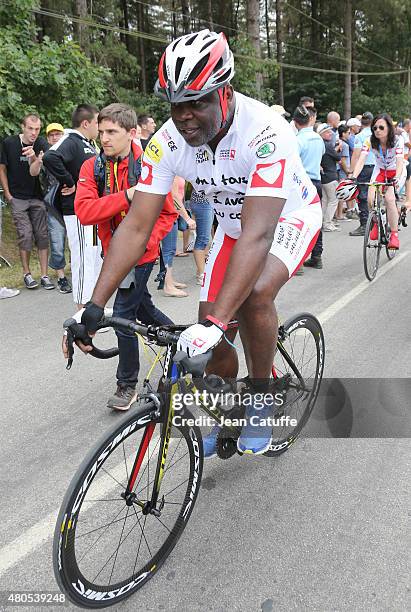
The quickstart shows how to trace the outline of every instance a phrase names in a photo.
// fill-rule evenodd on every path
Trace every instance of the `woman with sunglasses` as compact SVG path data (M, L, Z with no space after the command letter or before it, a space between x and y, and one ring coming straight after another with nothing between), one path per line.
M364 166L365 160L370 150L374 153L376 161L373 173L370 182L385 182L389 180L393 181L393 186L387 187L384 194L387 211L387 217L391 232L388 248L393 249L399 249L398 229L398 213L394 189L400 191L405 182L406 174L404 160L404 149L403 140L396 135L392 119L389 114L383 113L374 117L371 126L372 134L370 139L365 141L355 168L349 178L356 179ZM368 191L368 201L371 208L375 193L375 188L371 186ZM369 236L372 241L378 239L378 228L374 225Z

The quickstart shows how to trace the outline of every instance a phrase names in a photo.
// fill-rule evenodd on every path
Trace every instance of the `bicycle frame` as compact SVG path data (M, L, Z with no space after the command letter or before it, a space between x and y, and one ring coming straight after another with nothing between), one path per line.
M137 503L142 509L143 514L159 515L162 508L162 501L157 509L157 505L160 494L161 483L167 458L174 414L175 412L173 398L174 393L179 392L195 394L197 390L192 380L188 379L176 366L173 361L173 357L176 351L175 345L169 343L165 351L162 382L163 386L160 394L154 393L148 379L143 382L148 392L140 397L154 401L156 408L156 416L162 415L161 424L160 447L153 484L151 499L145 503L137 501L133 488L154 432L156 424L152 422L148 423L139 447L130 475L126 490L123 496L128 504ZM310 391L295 364L285 349L282 343L286 336L284 329L280 325L277 348L298 379L298 384L292 384L290 374L283 377L284 381L283 388L279 385L278 390L284 390L291 387L299 392L292 400L294 402ZM217 407L210 408L205 402L200 400L199 405L200 409L212 418L223 424L227 416ZM230 423L225 426L235 434L235 427ZM277 376L277 384L282 380ZM286 403L281 406L282 411L287 404ZM179 325L179 329L185 328Z

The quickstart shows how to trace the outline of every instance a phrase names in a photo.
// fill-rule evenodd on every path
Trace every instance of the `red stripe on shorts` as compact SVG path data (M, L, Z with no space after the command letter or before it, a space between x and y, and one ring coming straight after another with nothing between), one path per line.
M224 278L226 269L231 256L231 252L236 242L236 240L225 234L224 239L213 265L207 297L207 302L215 302L217 296L221 288Z
M291 276L295 276L294 275L301 266L302 266L304 262L308 257L312 250L313 249L318 237L320 230L318 230L314 237L312 239L304 255Z

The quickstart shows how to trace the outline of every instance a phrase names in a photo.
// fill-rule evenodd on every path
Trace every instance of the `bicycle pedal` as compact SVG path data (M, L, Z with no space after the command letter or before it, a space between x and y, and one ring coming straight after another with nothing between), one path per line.
M233 455L238 453L237 446L237 440L240 434L240 429L236 427L237 431L234 431L235 428L230 428L226 426L223 426L218 433L216 439L216 448L217 456L222 459L230 459Z

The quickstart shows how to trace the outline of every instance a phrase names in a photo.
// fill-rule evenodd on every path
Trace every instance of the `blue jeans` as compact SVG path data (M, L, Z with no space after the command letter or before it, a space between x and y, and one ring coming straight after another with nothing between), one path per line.
M189 207L195 217L196 225L196 240L194 246L194 250L202 250L206 249L210 239L212 223L213 223L214 212L208 201L197 202L191 201Z
M176 251L177 240L178 234L178 228L177 221L175 221L169 233L163 238L162 243L162 255L164 263L166 267L172 267L173 261Z
M58 221L54 215L48 213L47 217L48 221L48 227L50 248L49 267L55 270L64 269L66 265L65 254L65 249L66 229L64 225Z
M171 320L153 304L152 298L148 290L147 285L154 263L152 262L135 267L135 282L129 289L118 289L113 308L113 316L135 321L137 319L145 325L151 324L164 325L172 324ZM139 370L139 343L136 336L116 331L119 351L119 360L116 377L119 384L135 387L137 383Z
M365 226L367 222L369 213L368 204L368 186L360 186L359 189L358 201L360 225ZM357 178L358 182L370 182L374 166L365 165L360 173Z

